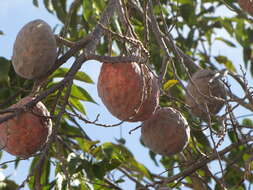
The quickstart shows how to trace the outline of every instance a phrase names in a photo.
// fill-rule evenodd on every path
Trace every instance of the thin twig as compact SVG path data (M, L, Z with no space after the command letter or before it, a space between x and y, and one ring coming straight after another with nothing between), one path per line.
M216 153L213 153L207 157L205 157L205 156L197 160L190 166L181 172L173 176L161 181L157 182L158 183L166 184L169 183L174 182L174 181L184 177L188 176L197 170L203 167L208 163L218 158ZM232 144L222 150L217 153L221 156L222 156L229 152L235 148L239 146L247 143L252 141L253 139L251 138L247 138L249 139L244 139L241 141L237 143Z

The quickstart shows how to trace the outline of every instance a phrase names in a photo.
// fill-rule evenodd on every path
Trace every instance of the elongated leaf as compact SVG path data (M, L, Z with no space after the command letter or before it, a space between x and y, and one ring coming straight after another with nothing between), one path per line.
M218 55L220 56L216 56L215 59L218 63L223 64L229 71L236 72L235 66L233 64L226 56Z
M162 157L161 162L164 166L166 168L173 168L174 165L176 161L173 157ZM167 173L168 176L172 176L173 175L175 171L173 170L168 170Z
M53 7L51 1L52 0L42 0L44 1L44 5L48 11L48 12L53 13Z
M150 179L151 179L151 176L149 172L146 167L142 164L138 162L134 159L132 160L130 160L130 164L131 164L130 167L133 171L135 171L139 173L139 177L141 178L145 176L146 177ZM127 164L128 166L129 164L129 163Z
M33 4L37 7L39 6L38 1L39 0L33 0Z
M79 163L81 162L81 158L78 156L75 156L71 157L70 161L68 163L68 170L70 174L71 175L72 175L77 172L77 168ZM73 154L72 152L71 154Z
M70 125L68 123L64 122L62 122L61 125L60 132L62 132L67 135L80 135L80 129Z
M236 29L234 30L236 39L243 47L247 47L248 43L247 45L247 40L248 36L246 35L245 28L245 22L244 24L243 20L239 20L241 21L237 21Z
M157 154L153 153L155 152L149 151L149 155L152 160L156 166L160 166L159 165L156 159Z
M232 143L236 143L237 141L237 139L235 133L233 131L229 131L228 134L229 137Z
M59 19L60 21L61 19L62 23L65 23L65 20L67 15L66 11L66 7L64 7L64 4L59 0L52 0L52 5L55 11L57 16Z
M225 39L221 37L218 37L215 39L223 42L227 45L231 47L236 47L236 45L232 42L229 40Z
M99 179L103 179L107 172L108 172L120 166L121 164L121 162L119 160L115 159L111 159L109 160L104 160L97 163L93 164L93 172L95 176Z
M193 130L192 133L194 137L195 137L197 142L198 142L197 145L200 149L200 150L205 151L211 150L210 149L211 146L209 141L208 139L203 133L202 131Z
M0 57L0 82L3 81L7 81L9 77L9 72L11 64L10 61L3 57Z
M243 118L242 124L246 126L253 126L253 121L251 119L247 118L245 118L244 120Z
M85 20L89 21L90 18L92 14L93 8L92 6L93 2L94 1L84 0L83 1L83 16Z
M85 139L77 139L78 143L84 152L89 152L92 146L93 147L95 145L96 145L101 141L89 141Z
M163 88L166 92L167 91L172 87L178 83L178 81L176 80L168 80L163 86Z
M104 8L106 4L105 1L98 0L94 0L94 4L97 10L98 8L100 12L101 11L104 9Z
M7 99L5 98L11 95L11 90L10 89L5 87L1 87L0 90L0 103L2 103Z
M86 115L86 112L84 107L80 101L78 99L70 97L69 100L70 104L72 104L72 106L73 106L81 113L85 115Z
M6 179L2 181L0 181L0 189L3 190L9 190L18 189L19 185L17 185L14 181Z
M187 23L188 24L190 25L195 24L196 21L195 8L192 2L190 3L184 4L180 6L180 12L183 18Z
M50 161L51 160L47 159L44 161L43 168L41 178L41 182L44 186L45 185L49 184L49 180L50 170L51 166Z
M239 186L237 186L239 180L240 181L242 179L243 173L240 169L240 167L237 171L235 168L231 167L227 167L225 171L226 171L223 178L225 178L227 182L227 187L230 189L234 189L232 188L240 190L241 189L243 190L245 188L238 188ZM245 185L241 184L240 186L242 187Z
M220 21L222 25L228 33L232 36L234 32L234 28L232 24L231 20L227 19L221 20L220 18Z
M75 76L74 79L77 80L84 82L93 84L94 83L92 79L84 72L80 71L78 71ZM66 74L69 70L68 68L60 68L56 70L51 76L51 78L64 78Z
M71 92L71 96L76 98L77 99L90 102L97 104L89 94L86 90L81 87L76 85L72 85Z
M137 161L136 160L133 155L128 149L121 145L110 143L105 143L103 144L95 149L94 148L94 152L96 152L96 156L101 159L101 158L108 159L115 159L121 161L123 167L128 168L136 172L137 172L139 177L144 177L144 176L150 179L151 179L151 177L148 170L142 164Z

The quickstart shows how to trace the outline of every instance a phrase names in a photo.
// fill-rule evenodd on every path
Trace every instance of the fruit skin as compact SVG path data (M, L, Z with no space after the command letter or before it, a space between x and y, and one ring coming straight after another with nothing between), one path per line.
M56 59L57 53L57 47L55 38L53 33L50 27L47 23L42 20L35 20L26 24L19 32L16 38L13 49L12 63L14 68L15 72L22 77L28 79L40 78L42 76L51 68L54 63Z
M157 108L154 116L147 120L142 123L141 130L141 138L144 144L148 147L154 152L166 156L170 156L180 152L186 147L189 141L190 135L190 129L186 120L179 111L173 108L169 107Z
M4 122L0 124L0 146L6 151L13 155L21 157L29 157L30 155L35 153L42 148L42 147L47 141L52 129L52 124L51 119L40 117L41 116L50 116L50 114L42 102L38 102L32 109L31 111L26 111L15 117ZM30 101L34 98L27 96L19 101L18 103L11 106L11 108L19 108ZM1 119L9 114L9 113L0 116Z
M158 85L157 80L154 76L148 69L145 65L140 66L136 63L119 63L115 64L107 63L103 63L100 73L97 86L98 94L109 111L116 117L121 120L133 122L138 121L144 121L152 116L158 104L159 93L159 89ZM136 114L135 110L138 110Z
M240 6L243 10L247 12L252 16L253 16L253 0L238 0L238 2Z
M193 74L192 79L195 85L190 81L187 86L188 91L192 96L195 100L195 101L189 96L187 94L186 99L186 104L187 104L191 107L191 111L194 115L199 117L205 120L207 120L207 114L204 112L205 108L205 104L207 104L210 113L215 114L216 114L220 111L224 104L222 101L214 99L215 98L210 97L210 95L224 99L225 99L226 95L225 89L223 85L220 80L217 79L213 80L213 82L208 85L208 84L210 80L214 76L215 72L207 69L202 69L204 70L200 70ZM202 96L205 95L209 97L209 98ZM204 108L201 108L197 105L199 105ZM203 95L199 94L200 91Z

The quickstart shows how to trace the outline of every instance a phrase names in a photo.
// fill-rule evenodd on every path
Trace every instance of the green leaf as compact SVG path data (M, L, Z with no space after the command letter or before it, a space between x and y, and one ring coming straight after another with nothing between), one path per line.
M240 168L236 169L232 167L228 166L227 167L225 171L225 173L223 177L223 181L224 179L226 183L228 188L230 189L234 188L239 189L238 186L237 187L239 181L242 180L243 176L243 173ZM242 183L240 186L244 186Z
M178 8L180 8L180 12L183 18L187 23L187 24L192 25L196 23L195 7L192 2L190 3L183 4Z
M14 181L6 179L4 181L0 181L0 190L11 190L18 189L19 185L17 185Z
M76 173L78 173L78 168L81 162L82 162L82 158L81 160L80 156L78 156L74 155L74 157L73 155L68 163L68 170L70 175L72 175ZM72 152L71 154L73 154Z
M75 74L74 79L77 80L82 81L82 82L94 84L93 80L84 72L80 71L79 71ZM67 73L70 70L67 68L60 68L56 70L50 77L53 78L64 78Z
M32 171L36 165L39 160L39 157L38 156L33 159L31 164L30 165L30 171Z
M251 119L247 118L245 118L244 120L243 118L242 125L249 126L253 126L253 121Z
M7 169L8 167L8 165L6 164L2 165L1 164L1 169Z
M246 153L242 155L244 156L242 157L244 161L246 161L250 159L251 155ZM252 162L252 161L251 160L251 162Z
M248 65L249 61L251 61L252 53L252 52L251 48L247 47L244 47L243 50L243 58L246 68ZM252 68L252 64L251 66L251 71L252 75L253 73L252 70L253 72Z
M118 139L116 138L114 139L118 142L117 143L124 145L125 145L126 141L124 138L120 138Z
M163 85L163 89L166 91L167 91L172 87L178 83L178 80L169 80Z
M3 102L5 102L7 96L8 98L11 94L11 92L10 88L6 87L1 87L0 90L0 104Z
M191 131L191 132L195 138L198 143L195 144L200 148L201 151L206 152L211 150L211 146L209 141L208 139L202 131L194 130Z
M86 21L89 21L90 17L92 16L93 8L92 6L93 2L94 1L84 0L83 1L83 16Z
M32 175L29 179L28 185L30 189L34 189L35 177L33 176Z
M85 101L91 102L97 104L89 94L86 90L81 87L76 85L72 85L71 90L71 96L75 98L80 100Z
M226 68L227 69L230 71L235 72L236 72L236 70L232 62L225 56L220 55L215 57L214 57L216 61L220 64L223 64Z
M16 160L14 166L16 170L20 162L20 160L18 159Z
M80 135L80 129L70 125L66 122L62 122L61 125L60 131L65 134L68 135Z
M39 0L33 0L33 4L37 7L39 6L38 1Z
M235 133L232 131L228 131L228 135L232 143L236 143L237 141L237 139Z
M87 173L87 177L90 179L93 179L95 175L94 176L93 164L89 161L83 159L81 163L81 167L84 168L86 173Z
M49 178L50 174L51 164L49 159L46 159L43 164L43 166L41 178L41 185L42 183L45 187L45 185L49 184Z
M230 19L224 18L226 19L222 20L220 18L219 22L220 21L222 25L225 29L230 35L231 36L233 36L234 30L234 28Z
M121 162L117 159L111 159L107 160L103 160L97 163L93 164L93 172L95 176L99 179L103 179L107 172L108 172L120 166L121 164Z
M152 178L149 172L146 167L142 164L138 162L134 159L135 160L130 160L130 164L131 164L130 166L131 170L138 172L140 178L144 177L144 176L148 178L148 179L152 179ZM129 165L128 163L127 165Z
M160 161L163 165L165 168L173 168L174 165L176 161L174 158L175 157L162 157ZM167 176L171 176L173 175L175 171L173 170L168 170L167 172Z
M55 11L57 16L59 19L60 21L61 19L62 23L65 23L65 20L67 16L65 4L61 2L63 1L60 0L52 0L52 5Z
M11 64L11 62L5 58L4 57L0 57L0 82L3 81L8 81L9 79L9 74L8 76L10 68Z
M44 1L44 5L48 11L48 12L53 13L53 9L52 5L51 0L42 0Z
M243 157L244 153L245 153L249 150L248 149L247 145L241 145L238 147L233 149L228 153L227 157L229 160L233 160L236 156L237 160L237 165L240 167L244 167L245 165L245 163L242 157Z
M94 4L96 8L100 11L102 11L105 7L106 4L105 1L98 0L94 0Z
M86 188L81 190L109 190L116 189L111 187L113 186L106 185L108 184L102 185L106 182L104 180L96 179L94 179L92 183L93 187L94 188ZM119 183L121 182L117 180L115 181L114 182L118 184Z
M225 39L221 37L216 37L215 39L223 42L228 46L232 47L236 47L236 45L232 42L229 40Z
M84 107L81 102L77 99L72 97L69 98L69 102L73 107L74 105L75 110L76 109L81 113L85 115L86 115L86 112Z
M159 165L156 159L157 154L153 153L155 152L149 151L149 155L152 160L156 166L160 166Z
M102 148L102 153L101 151L99 155L97 152L97 156L109 159L116 159L122 162L123 166L132 170L136 172L139 177L144 177L144 176L150 179L151 179L150 173L149 172L142 164L135 160L134 156L133 155L128 149L121 145L110 143L105 143L101 145L100 148Z
M91 148L96 146L93 145L97 145L97 144L101 142L99 141L91 141L84 139L77 139L78 143L84 152L90 152Z
M243 20L237 20L236 28L234 30L236 39L243 47L247 47L248 46L247 42L248 36L246 34L245 28L245 24Z

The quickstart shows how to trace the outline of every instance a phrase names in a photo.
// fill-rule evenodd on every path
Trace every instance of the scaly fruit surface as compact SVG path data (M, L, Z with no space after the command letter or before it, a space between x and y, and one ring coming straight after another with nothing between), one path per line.
M158 104L159 92L159 88L157 82L157 80L154 76L145 65L140 66L139 64L135 63L119 63L115 64L107 63L103 63L100 73L97 87L99 96L106 107L114 116L121 120L133 122L138 121L144 121L152 116Z
M189 141L190 135L190 129L186 120L179 111L173 108L169 107L157 108L154 116L147 120L142 123L141 130L141 138L144 144L154 152L166 156L170 156L180 152L186 147Z
M210 81L213 77L215 73L216 72L206 69L202 69L204 70L200 70L193 74L191 82L190 80L187 86L187 89L191 96L186 95L186 104L187 104L191 107L191 111L194 115L199 117L205 120L207 119L207 113L205 112L206 108L205 105L207 105L209 113L216 114L220 111L224 104L222 100L218 100L217 98L220 98L225 99L226 95L224 86L219 79L214 79L211 83Z
M243 10L247 12L252 16L253 16L253 0L238 0L238 2L240 6Z
M14 44L13 51L12 62L15 72L22 77L27 79L31 79L38 78L42 76L52 67L55 62L57 54L57 47L55 38L53 33L49 25L45 22L41 20L34 20L25 25L20 31L17 36Z
M45 106L42 102L38 102L31 110L28 110L0 124L0 144L1 148L13 155L23 157L28 157L33 154L40 150L47 141L52 129L52 124L51 119L47 118L50 114ZM16 104L12 105L11 108L19 108L33 99L33 98L29 96L22 99ZM0 116L0 118L6 117L9 113Z

